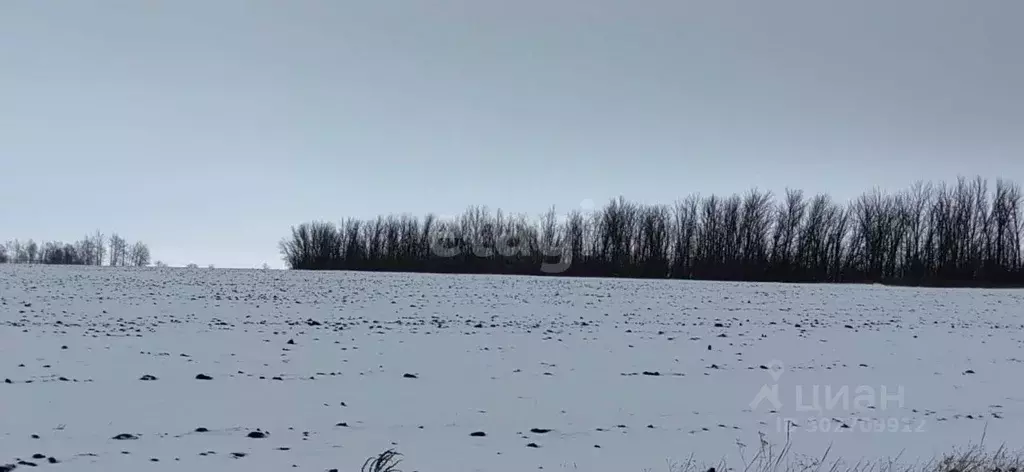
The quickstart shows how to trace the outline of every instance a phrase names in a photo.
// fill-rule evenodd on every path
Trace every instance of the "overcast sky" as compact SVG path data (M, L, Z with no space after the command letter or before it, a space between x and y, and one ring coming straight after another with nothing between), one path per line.
M788 186L848 199L875 186L898 191L919 179L953 181L959 174L1024 180L1024 3L1017 0L698 1L676 0L394 0L354 1L259 0L89 1L1 0L0 5L0 239L73 240L97 229L150 243L154 258L179 266L191 262L229 267L281 266L276 244L294 223L402 212L456 214L472 203L538 215L551 205L568 212L588 200L600 204L617 195L648 203L670 203L690 193L734 193L756 187L781 192Z

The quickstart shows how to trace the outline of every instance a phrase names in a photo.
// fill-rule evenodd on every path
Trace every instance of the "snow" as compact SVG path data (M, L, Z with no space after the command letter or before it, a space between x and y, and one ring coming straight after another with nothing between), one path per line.
M1024 430L1022 291L553 278L204 269L130 269L0 265L0 380L0 440L0 464L31 461L40 467L81 471L215 470L220 471L357 470L368 457L393 447L402 454L404 471L667 470L671 462L727 460L736 469L757 452L761 436L780 447L787 439L786 417L799 424L788 429L795 454L842 456L850 461L896 457L913 463L976 442L1014 445ZM260 440L246 436L257 429L270 433ZM111 439L122 432L138 436L133 440ZM752 401L777 389L753 409ZM33 453L57 459L53 466Z

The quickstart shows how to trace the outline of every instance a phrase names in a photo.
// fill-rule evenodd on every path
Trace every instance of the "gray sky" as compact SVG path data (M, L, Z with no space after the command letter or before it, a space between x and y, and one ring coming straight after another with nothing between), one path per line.
M600 204L617 195L648 203L670 203L690 193L734 193L757 187L781 192L788 185L846 200L874 186L897 190L917 180L951 180L960 174L1024 181L1024 3L1016 0L701 1L673 0L436 0L349 1L261 0L89 1L1 0L0 9L0 238L73 240L97 229L150 243L154 257L178 266L191 262L239 267L281 266L275 243L296 223L402 212L456 214L472 203L538 215L550 205L567 212L588 198Z

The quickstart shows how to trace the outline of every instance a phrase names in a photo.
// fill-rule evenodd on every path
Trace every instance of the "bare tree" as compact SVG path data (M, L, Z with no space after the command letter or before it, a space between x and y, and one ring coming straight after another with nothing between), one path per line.
M148 246L141 242L136 242L130 247L128 257L131 265L135 267L144 267L150 265L150 252Z
M127 265L128 259L128 243L116 233L114 233L110 236L109 243L109 265L113 267L118 267Z
M593 212L574 211L560 219L552 210L535 219L471 206L458 218L440 219L428 214L424 219L392 215L367 220L345 219L340 226L321 222L304 223L292 229L292 235L279 244L286 266L295 269L400 270L407 271L536 274L749 280L861 282L943 285L1024 285L1022 194L1018 185L999 180L992 191L984 180L959 178L954 185L916 183L907 190L893 194L874 189L844 206L823 194L806 200L802 191L789 189L778 203L769 192L754 190L742 196L691 196L671 207L631 203L620 197ZM571 262L555 271L545 271L555 245L562 260Z
M106 250L105 237L98 229L92 237L92 246L94 249L94 259L92 265L102 266L105 259Z
M37 261L36 258L38 254L38 246L35 241L30 238L25 247L27 258L26 263L34 263Z
M43 241L38 243L31 238L27 243L21 243L18 239L11 240L0 246L0 262L78 265L101 265L106 249L96 245L105 240L98 230L94 235L88 236L72 244L58 241ZM110 241L111 254L110 261L112 265L123 265L126 257L124 240L115 234ZM147 264L149 259L148 248L142 243L137 243L139 250L144 249L139 254Z

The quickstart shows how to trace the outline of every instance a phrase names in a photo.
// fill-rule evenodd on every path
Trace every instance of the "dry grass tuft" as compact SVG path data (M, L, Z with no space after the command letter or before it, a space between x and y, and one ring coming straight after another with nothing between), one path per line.
M396 466L402 461L398 457L402 455L392 449L389 449L376 456L368 458L364 463L361 469L362 472L402 472Z
M984 433L979 444L953 451L936 460L912 464L900 463L900 456L890 459L867 461L862 460L849 465L840 458L830 459L831 446L818 458L794 457L791 453L791 439L788 433L786 442L780 449L770 444L762 433L760 437L760 446L756 454L747 461L744 445L737 443L743 464L741 468L730 468L724 460L712 466L694 461L693 456L683 463L669 462L668 472L1024 472L1024 453L1008 451L1003 445L992 451L984 446ZM361 472L402 472L396 467L402 455L391 449L366 460ZM650 472L650 468L643 471Z
M743 464L742 469L732 469L723 461L712 467L689 460L682 464L669 464L669 472L725 472L729 471L746 472L1024 472L1024 452L1011 452L1002 446L993 451L985 448L983 433L980 444L969 446L961 450L955 450L939 459L921 463L910 464L900 463L900 456L890 459L869 461L861 460L851 464L840 458L830 459L831 446L818 458L797 458L790 455L792 442L788 433L785 445L777 449L765 439L765 435L761 433L759 451L748 461L745 457L743 444L738 444Z

